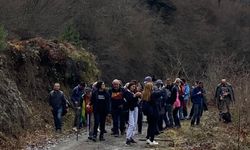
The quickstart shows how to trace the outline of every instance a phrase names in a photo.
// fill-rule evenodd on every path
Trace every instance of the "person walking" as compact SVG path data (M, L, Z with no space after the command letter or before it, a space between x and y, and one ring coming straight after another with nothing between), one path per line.
M86 120L87 128L87 129L89 133L88 139L91 140L93 140L94 121L93 106L91 106L91 96L92 92L91 88L87 87L85 90L85 94L83 98L83 99L85 103L85 109L87 121Z
M62 133L62 116L64 111L66 111L67 107L67 101L63 92L63 91L60 90L60 84L55 82L53 90L50 92L49 97L49 104L52 108L52 112L54 119L55 128L56 132Z
M78 125L78 127L82 127L83 120L81 116L77 113L77 111L82 112L82 106L84 93L84 89L86 85L85 83L81 83L75 87L72 92L71 100L72 100L75 112L75 117L74 121L73 130L75 131L79 130L77 128ZM76 121L80 120L80 122L78 122ZM77 124L80 123L79 125ZM80 118L77 118L78 117Z
M125 114L124 116L125 102L124 97L125 89L121 87L121 84L119 80L118 79L114 79L112 83L112 87L109 91L111 102L111 111L113 122L113 129L112 127L113 132L112 134L116 137L120 136L119 135L119 128L120 130L121 135L123 135L125 130Z
M93 141L96 142L97 132L99 125L100 127L100 132L99 139L100 141L104 141L105 124L106 118L108 112L109 106L109 101L110 97L108 93L105 88L105 85L103 81L98 81L96 85L97 90L93 93L91 97L91 101L90 106L93 106L94 118L94 128L93 137Z

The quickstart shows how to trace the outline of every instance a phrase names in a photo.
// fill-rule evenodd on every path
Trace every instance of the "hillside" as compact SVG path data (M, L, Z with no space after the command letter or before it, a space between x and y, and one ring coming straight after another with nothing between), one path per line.
M59 38L69 26L73 27L80 35L80 39L83 45L97 56L97 61L102 72L102 78L106 81L110 81L114 78L119 78L124 80L128 80L132 78L141 79L147 74L155 75L160 78L167 76L174 76L179 75L190 79L195 77L200 74L204 75L200 78L206 78L206 73L210 58L215 58L211 55L229 55L234 54L238 58L245 58L247 64L249 64L250 56L248 39L250 38L250 5L245 1L224 0L218 6L218 1L194 0L190 0L186 1L178 0L173 1L169 0L104 0L100 2L99 0L69 1L63 0L59 1L53 0L27 0L21 1L15 0L9 3L4 0L0 0L0 19L9 32L9 38L17 38L24 39L39 36L51 38Z
M48 103L48 94L52 87L54 82L59 82L62 84L62 88L66 95L69 96L70 89L80 81L85 81L89 83L95 81L99 74L99 70L97 69L94 56L83 49L78 49L70 44L51 40L47 40L40 38L29 39L31 40L19 41L9 41L7 50L1 51L0 56L0 109L1 113L0 122L0 147L10 149L11 147L15 149L27 143L33 139L24 139L30 132L33 136L36 132L46 132L53 131L53 120ZM68 127L71 127L72 120L68 120ZM67 120L66 122L66 129L67 127Z

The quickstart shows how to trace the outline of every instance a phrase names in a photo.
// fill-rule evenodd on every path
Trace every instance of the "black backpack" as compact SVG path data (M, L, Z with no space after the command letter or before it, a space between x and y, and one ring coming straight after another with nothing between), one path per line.
M224 122L224 123L228 123L232 122L231 118L231 115L228 111L227 113L222 113L222 118Z

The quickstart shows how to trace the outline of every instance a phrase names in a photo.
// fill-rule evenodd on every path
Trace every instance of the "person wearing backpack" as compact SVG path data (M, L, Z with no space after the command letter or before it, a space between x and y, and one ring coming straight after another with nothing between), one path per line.
M173 111L173 105L175 101L175 98L171 98L172 94L171 93L173 86L171 82L171 80L169 77L166 81L166 85L164 86L163 90L165 90L165 99L166 107L165 105L166 114L164 115L164 119L166 127L164 128L172 128L174 126Z
M157 133L159 134L162 130L163 132L163 123L164 115L166 114L165 107L165 90L162 89L163 85L163 84L162 80L158 79L157 81L156 79L154 91L157 92L161 93L160 94L160 95L156 100L157 107L159 114L158 122L158 126L157 126L159 131Z
M67 111L67 101L64 94L60 89L60 84L55 82L53 90L50 92L49 97L49 104L52 108L52 112L54 119L55 128L56 132L57 132L61 133L62 129L62 119L63 113L66 109Z
M146 114L147 118L148 125L147 132L147 141L146 139L147 144L152 145L158 145L158 141L157 143L154 138L155 138L155 134L157 129L157 119L159 114L157 111L156 99L159 95L159 93L155 92L153 92L153 83L151 82L146 82L142 93L142 97L143 105L142 110L145 116Z
M83 112L82 111L83 96L82 98L83 94L84 96L84 90L86 86L86 84L82 82L83 83L81 83L74 88L72 92L71 99L72 100L75 112L75 117L74 121L73 130L75 131L79 130L77 128L78 124L77 126L77 120L79 120L79 118L76 118L81 116L78 116L77 111ZM80 126L78 127L81 127L83 122L82 117L80 119ZM78 110L79 109L81 110Z
M215 93L215 98L219 111L219 120L222 120L222 118L224 122L227 123L231 122L230 105L235 102L234 91L231 84L230 84L225 80L227 79L222 79L220 84L217 87Z
M94 124L93 141L96 142L97 132L99 125L100 127L100 132L99 139L100 141L104 141L105 139L104 140L105 125L106 117L108 113L109 109L109 101L110 97L108 92L106 91L104 82L102 81L98 81L96 85L97 90L93 93L91 97L91 101L90 106L93 106L94 118Z

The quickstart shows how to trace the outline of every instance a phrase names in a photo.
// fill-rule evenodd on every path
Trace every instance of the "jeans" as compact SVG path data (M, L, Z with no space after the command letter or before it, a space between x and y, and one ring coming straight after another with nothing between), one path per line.
M94 114L94 121L95 119L94 124L94 131L93 135L95 139L97 136L97 130L100 125L100 137L102 137L104 133L105 129L106 114L104 113L97 112L95 113Z
M112 110L113 126L113 130L114 134L119 134L119 128L121 132L124 132L125 128L125 114L123 110L119 108L115 109Z
M181 125L180 124L180 120L178 114L178 113L180 109L180 107L176 107L178 108L174 108L173 113L174 122L176 127L180 127Z
M128 128L126 138L129 139L133 138L135 135L137 130L135 129L137 129L138 113L138 107L135 107L133 111L129 110L129 115Z
M61 130L62 122L62 116L63 108L62 107L58 109L53 109L52 111L54 119L55 129L57 130Z
M191 126L192 124L193 126L196 121L196 125L199 125L200 121L200 118L202 109L201 104L193 104L194 111L191 122Z
M89 132L89 137L93 137L94 127L94 114L93 113L89 113L88 115L87 113L87 125Z
M166 116L165 114L164 119L166 126L167 127L173 127L174 120L173 115L173 106L171 104L167 104L166 107Z
M79 108L76 107L74 110L75 112L74 125L74 127L80 128L84 125L81 124L83 124L81 115L82 109L81 107L79 111Z

